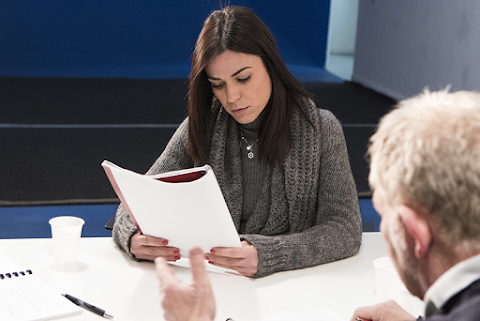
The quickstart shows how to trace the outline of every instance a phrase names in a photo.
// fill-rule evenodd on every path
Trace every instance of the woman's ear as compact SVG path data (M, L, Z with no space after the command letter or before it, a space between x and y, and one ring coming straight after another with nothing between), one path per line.
M399 213L401 220L402 220L407 232L414 239L415 243L415 256L420 259L426 254L429 248L432 238L429 226L426 220L422 217L414 210L408 206L402 205L399 209Z

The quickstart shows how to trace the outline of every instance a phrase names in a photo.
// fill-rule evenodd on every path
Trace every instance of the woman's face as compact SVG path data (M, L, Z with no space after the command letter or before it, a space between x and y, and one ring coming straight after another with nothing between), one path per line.
M272 88L271 80L262 60L259 56L227 50L216 57L207 65L206 70L207 76L212 86L213 92L225 109L238 123L245 124L253 122L261 113L270 99Z

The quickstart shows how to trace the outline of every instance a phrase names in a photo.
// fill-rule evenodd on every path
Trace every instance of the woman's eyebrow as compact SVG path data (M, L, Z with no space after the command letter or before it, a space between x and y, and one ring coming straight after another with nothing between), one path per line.
M231 75L231 77L233 77L237 75L243 71L247 69L251 68L253 67L246 67L242 68ZM211 80L215 80L218 81L223 79L212 77L207 75L207 78Z
M233 77L237 75L244 70L249 68L253 68L251 67L245 67L239 70L230 76Z

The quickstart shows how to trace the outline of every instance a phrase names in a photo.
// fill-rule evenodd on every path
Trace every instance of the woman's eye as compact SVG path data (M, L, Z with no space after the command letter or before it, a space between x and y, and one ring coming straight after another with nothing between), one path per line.
M223 82L222 84L213 84L212 82L212 88L216 89L220 89L224 86Z
M252 76L249 76L245 78L238 79L237 78L238 82L243 83L247 82L251 77Z

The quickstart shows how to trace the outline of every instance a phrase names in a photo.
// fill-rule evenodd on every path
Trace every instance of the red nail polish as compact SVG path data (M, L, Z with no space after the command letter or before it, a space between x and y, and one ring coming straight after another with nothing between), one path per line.
M215 253L215 250L213 249L210 250L211 253Z
M175 260L179 260L181 257L178 255L174 257Z
M168 245L168 241L167 240L163 240L162 243L164 245Z
M215 264L211 261L208 261L209 264Z
M173 254L175 255L179 254L179 250L174 250Z
M209 260L209 258L206 254L204 257L205 260Z

